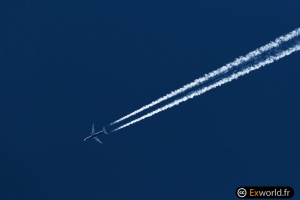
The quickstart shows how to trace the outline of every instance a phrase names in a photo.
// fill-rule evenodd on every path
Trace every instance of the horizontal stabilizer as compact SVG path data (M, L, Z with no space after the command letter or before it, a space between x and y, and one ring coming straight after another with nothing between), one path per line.
M104 126L103 129L103 130L105 134L108 134Z

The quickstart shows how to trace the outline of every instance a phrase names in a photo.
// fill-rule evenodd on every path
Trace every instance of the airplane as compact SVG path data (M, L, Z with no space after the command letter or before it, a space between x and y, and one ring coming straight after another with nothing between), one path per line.
M101 144L103 144L97 136L98 135L102 133L108 134L105 129L105 127L103 127L103 130L98 132L95 132L94 125L93 123L92 127L92 131L91 135L85 138L84 141L86 141L88 139L92 138Z

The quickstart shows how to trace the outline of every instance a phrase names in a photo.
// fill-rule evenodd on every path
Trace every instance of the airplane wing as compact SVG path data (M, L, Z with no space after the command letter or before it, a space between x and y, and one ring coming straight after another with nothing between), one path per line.
M92 133L94 133L95 132L94 125L93 123L92 128Z
M93 139L94 139L101 144L103 144L98 137L93 137Z

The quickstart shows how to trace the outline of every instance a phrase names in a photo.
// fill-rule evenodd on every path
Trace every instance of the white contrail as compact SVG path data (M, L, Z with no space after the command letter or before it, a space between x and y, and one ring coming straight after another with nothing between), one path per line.
M177 105L188 100L200 95L208 91L224 84L231 81L252 71L274 62L296 51L300 51L300 42L297 42L294 46L284 51L282 51L278 53L274 56L270 56L265 59L262 61L252 66L246 67L242 70L236 73L231 74L229 77L222 78L222 79L218 81L200 89L190 93L166 105L140 117L113 130L112 132L123 128L135 123L144 119L152 116L160 112Z
M110 124L111 125L115 124L128 118L149 108L171 98L192 88L202 83L226 72L230 69L241 64L246 62L254 58L255 57L259 56L263 53L281 45L284 42L286 42L296 37L300 34L300 28L297 29L285 35L280 37L264 46L260 47L260 48L253 51L244 56L238 58L234 61L216 70L204 75L204 76L194 80L194 81L174 91L173 91L166 95L154 101L149 104L144 106L137 110L129 114Z

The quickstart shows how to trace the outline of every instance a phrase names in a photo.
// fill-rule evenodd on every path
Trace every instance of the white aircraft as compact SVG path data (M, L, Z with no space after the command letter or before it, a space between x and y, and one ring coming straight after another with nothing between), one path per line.
M98 132L95 132L94 125L93 123L92 128L92 130L91 135L85 138L84 141L85 141L90 138L93 138L94 139L101 144L103 144L97 136L98 135L102 133L108 134L105 129L105 127L103 127L103 130Z

